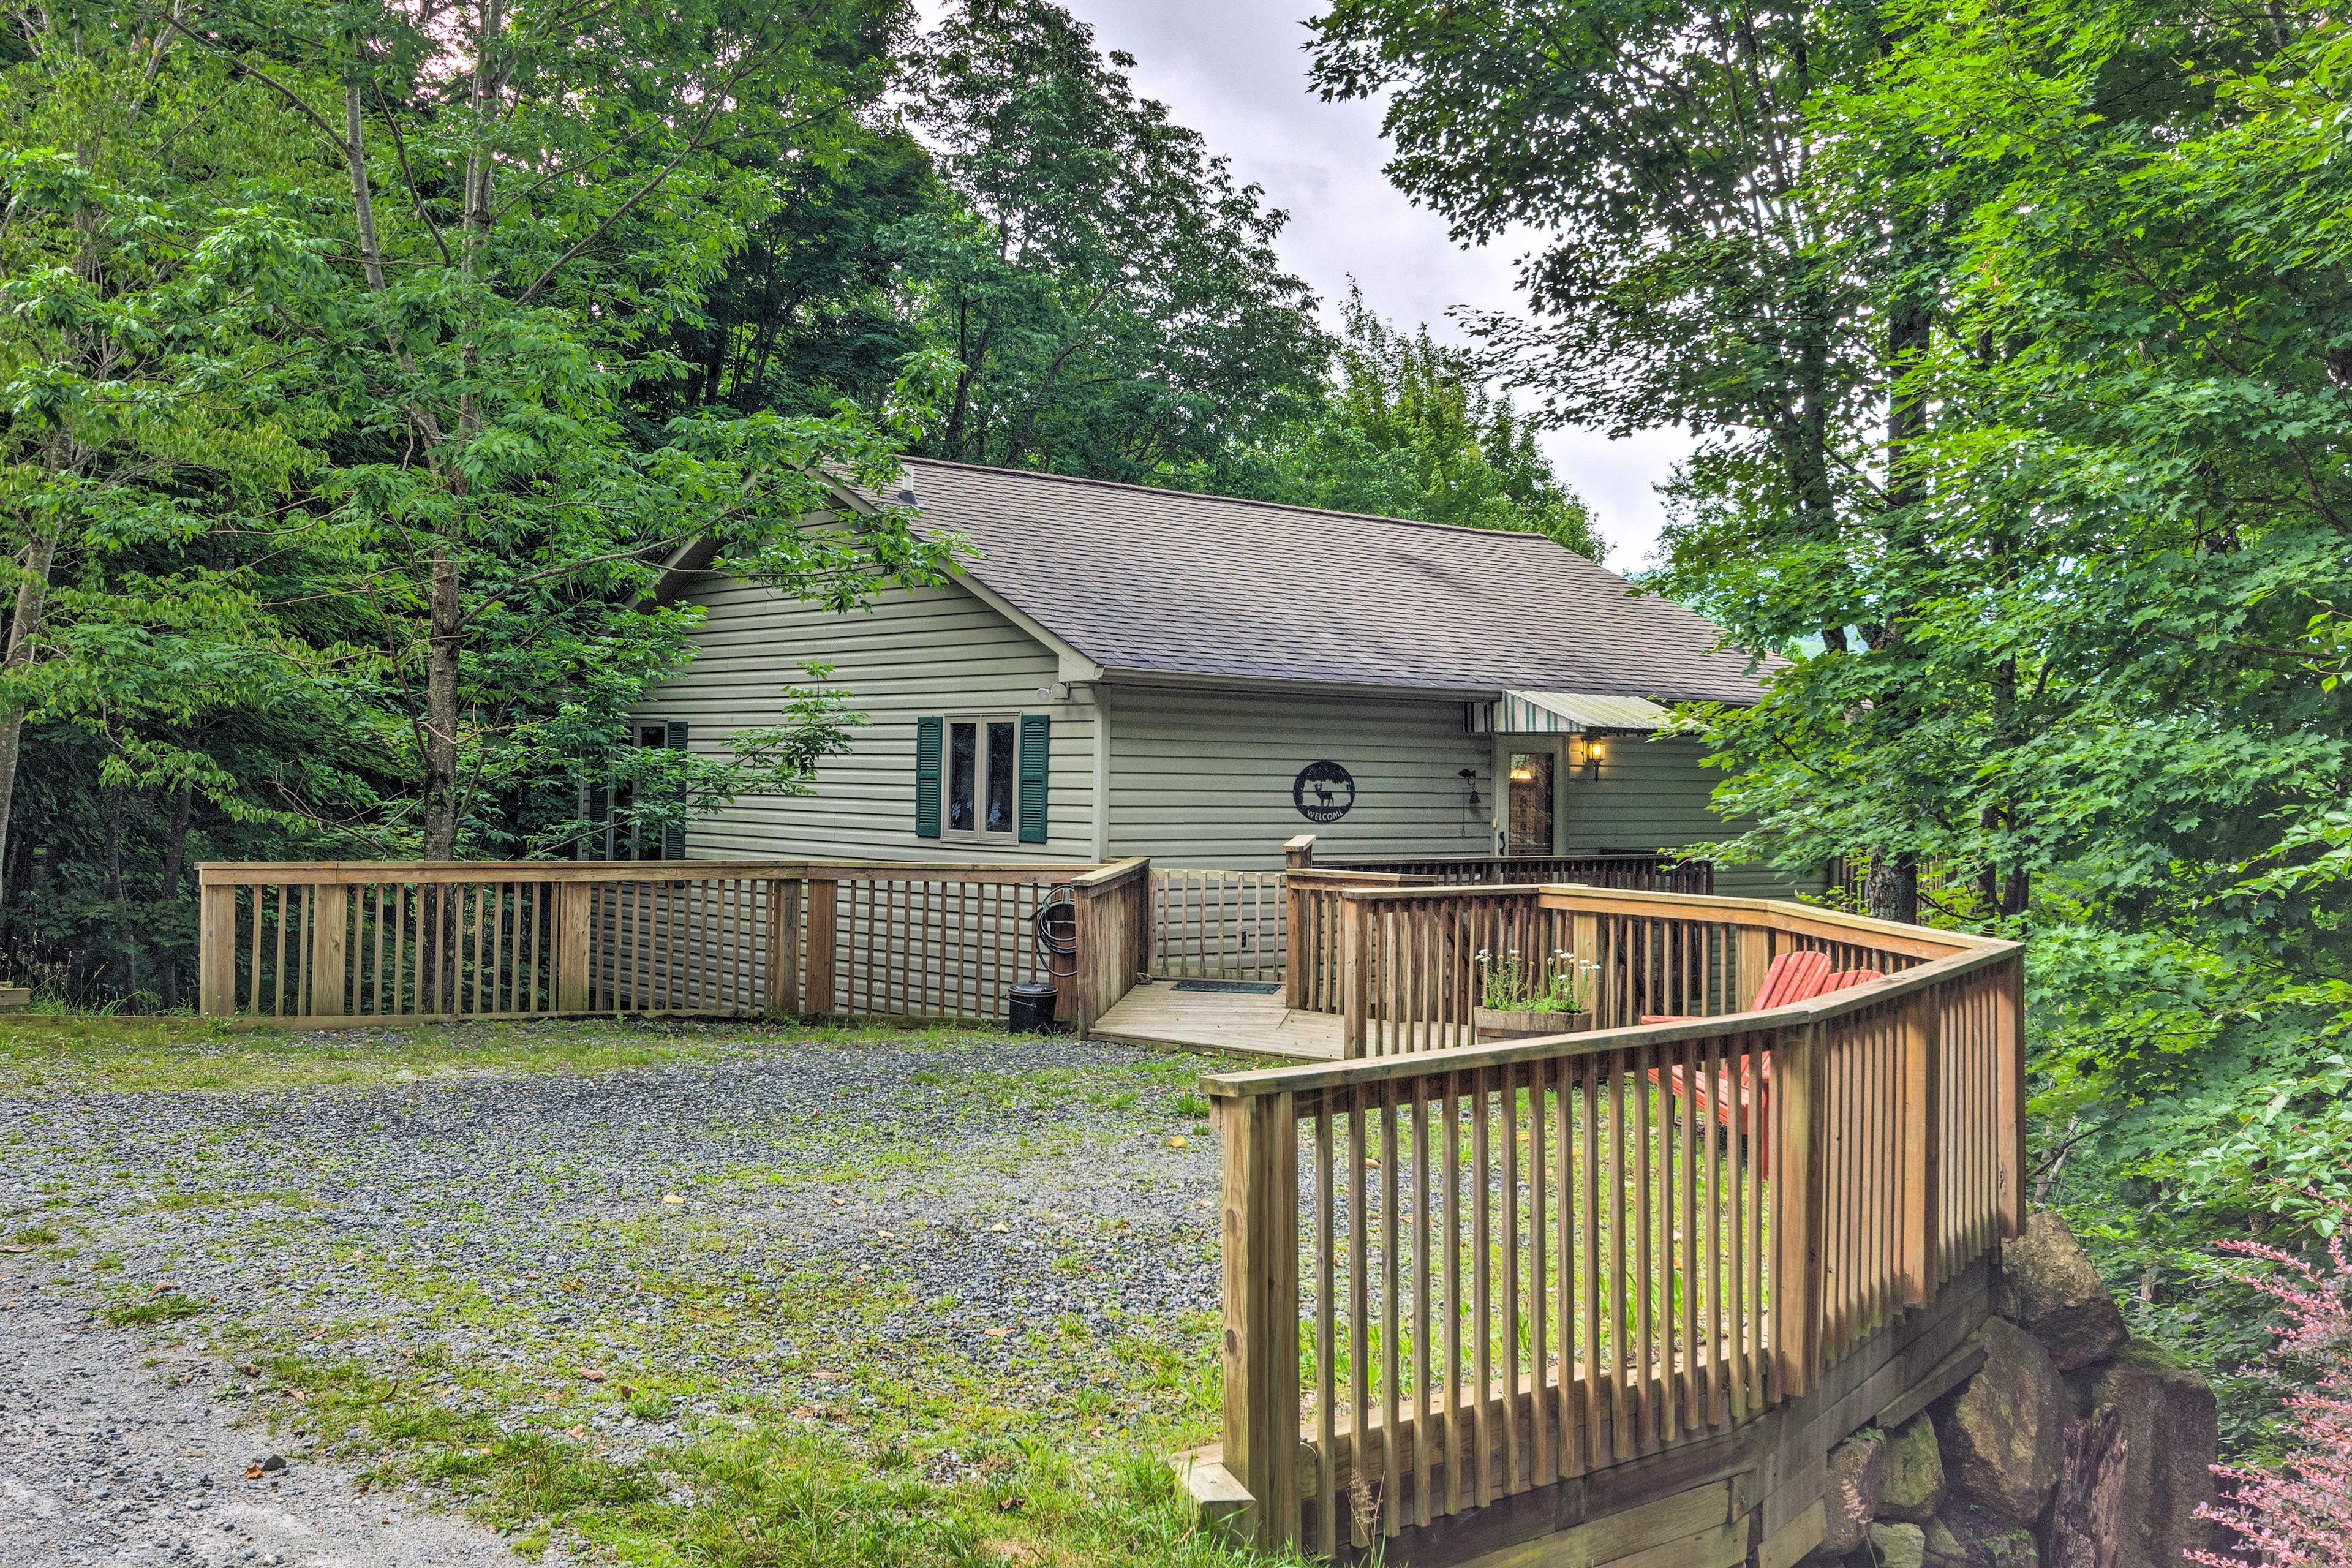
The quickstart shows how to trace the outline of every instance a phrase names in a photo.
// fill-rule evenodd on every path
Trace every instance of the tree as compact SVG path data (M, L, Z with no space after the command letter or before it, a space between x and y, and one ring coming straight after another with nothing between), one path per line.
M1622 433L1676 425L1706 438L1683 492L1723 500L1684 531L1668 591L1691 596L1709 561L1742 562L1765 540L1775 560L1791 562L1806 594L1775 600L1833 649L1859 643L1896 660L1916 608L1867 572L1872 558L1905 534L1919 496L1906 448L1921 436L1927 405L1896 395L1894 370L1919 353L1927 325L1917 274L1935 244L1931 214L1813 180L1818 137L1811 119L1827 89L1864 85L1889 42L1877 0L1720 9L1680 0L1491 0L1434 6L1423 0L1338 0L1314 21L1314 77L1327 98L1390 98L1383 127L1399 150L1388 171L1402 190L1449 217L1457 240L1483 243L1526 224L1549 237L1521 271L1533 320L1487 317L1478 326L1499 363L1541 395L1546 418ZM1885 873L1874 879L1876 912L1910 920L1916 850L1899 842L1866 842ZM1903 730L1927 716L1882 704L1878 724ZM1743 623L1743 645L1780 647Z
M1435 342L1424 327L1408 335L1379 320L1353 288L1341 306L1345 334L1335 353L1336 377L1313 414L1170 476L1170 481L1190 488L1299 504L1466 526L1543 533L1568 548L1598 561L1605 551L1583 501L1557 478L1537 442L1535 431L1507 398L1488 392L1471 356Z
M902 226L907 313L959 367L924 451L940 457L1135 481L1167 465L1197 461L1307 405L1327 351L1306 285L1282 269L1272 245L1286 219L1156 102L1136 98L1125 74L1133 58L1097 52L1091 31L1048 0L967 0L927 40L919 79L918 122L939 149L939 170L961 206L921 215Z
M50 12L23 35L23 56L0 81L6 200L0 224L0 507L13 556L14 608L0 671L0 889L18 858L8 841L28 725L79 725L107 741L103 787L162 786L231 802L239 791L204 754L173 737L207 711L282 699L299 676L279 658L284 641L221 533L238 514L268 514L318 467L314 422L277 321L286 298L315 272L298 226L247 196L257 183L301 184L281 152L290 116L223 62L176 59L171 32L136 18Z
M682 372L668 337L780 195L778 162L834 158L847 114L866 90L831 46L871 19L866 5L631 5L588 13L530 0L419 0L333 16L231 5L169 23L176 33L273 89L346 178L331 275L299 307L321 395L341 420L315 521L354 563L352 586L383 627L383 699L407 714L418 773L417 832L425 858L453 858L488 770L576 768L583 713L609 734L628 695L676 659L690 612L646 602L642 615L612 615L610 607L646 602L665 557L696 538L720 542L719 567L839 605L858 602L879 580L924 577L941 556L892 509L831 519L830 475L838 469L888 493L896 443L888 431L846 404L822 415L679 413L649 443L633 438L624 399L630 387ZM756 143L773 156L747 167L726 153Z

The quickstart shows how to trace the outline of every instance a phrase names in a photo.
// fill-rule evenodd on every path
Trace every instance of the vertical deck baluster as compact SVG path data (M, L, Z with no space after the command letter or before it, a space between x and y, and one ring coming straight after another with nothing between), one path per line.
M1696 1096L1706 1042L1690 1040L1676 1047L1686 1092L1672 1103L1679 1113L1682 1183L1679 1208L1678 1286L1683 1301L1682 1361L1685 1425L1695 1436L1709 1424L1703 1411L1706 1384L1702 1375L1701 1320L1700 1307L1702 1274L1697 1163L1700 1157Z
M1764 1118L1766 1058L1759 1047L1764 1037L1749 1036L1749 1067L1755 1075L1752 1091L1744 1096L1748 1129L1747 1178L1748 1285L1743 1377L1748 1387L1750 1411L1759 1409L1777 1388L1769 1384L1764 1338L1767 1237L1764 1227L1764 1177L1777 1152L1769 1141Z
M1325 1555L1336 1554L1338 1510L1336 1459L1335 1259L1338 1246L1334 1208L1334 1147L1329 1093L1317 1098L1314 1123L1316 1173L1316 1264L1317 1268L1315 1383L1318 1430L1318 1503L1321 1525L1318 1542Z
M1368 1247L1370 1226L1367 1205L1366 1087L1359 1082L1349 1095L1348 1121L1349 1314L1349 1324L1351 1482L1368 1486L1370 1415L1370 1374L1372 1352L1369 1331ZM1367 1542L1364 1521L1359 1521L1353 1536L1360 1546Z
M273 965L273 977L275 984L275 999L272 1010L274 1016L286 1016L287 987L286 970L287 930L289 921L289 885L281 883L277 885L277 928L276 954Z
M1381 1269L1384 1288L1381 1333L1384 1354L1382 1455L1382 1510L1387 1536L1397 1536L1403 1525L1399 1491L1402 1469L1396 1438L1400 1428L1403 1338L1400 1326L1401 1289L1399 1144L1396 1119L1401 1100L1400 1086L1392 1081L1382 1085L1380 1110L1381 1121L1382 1217Z
M1657 1446L1659 1412L1655 1381L1656 1294L1659 1279L1654 1237L1655 1219L1653 1115L1647 1070L1654 1058L1651 1047L1643 1046L1636 1049L1627 1080L1633 1098L1635 1264L1634 1340L1636 1387L1636 1447L1645 1452Z
M1442 1133L1442 1170L1444 1318L1444 1454L1446 1513L1456 1513L1465 1505L1461 1459L1465 1445L1461 1403L1463 1362L1462 1328L1460 1199L1463 1182L1460 1160L1460 1137L1465 1076L1454 1072L1442 1079L1444 1119Z
M1550 1485L1561 1470L1554 1444L1553 1398L1550 1365L1549 1300L1552 1295L1549 1240L1549 1205L1547 1180L1547 1142L1549 1132L1546 1094L1553 1063L1540 1059L1530 1065L1528 1088L1529 1303L1532 1390L1530 1423L1530 1470L1532 1486Z
M1487 1070L1475 1068L1469 1077L1472 1091L1470 1194L1472 1202L1472 1321L1475 1336L1473 1348L1475 1388L1474 1427L1475 1448L1475 1504L1484 1507L1495 1501L1493 1410L1493 1355L1495 1327L1491 1293L1492 1247L1490 1227L1491 1112Z
M1521 1297L1522 1275L1519 1241L1520 1207L1518 1144L1520 1127L1517 1068L1507 1067L1500 1070L1500 1110L1503 1283L1503 1403L1504 1489L1514 1496L1530 1484L1521 1465L1519 1434L1520 1332L1525 1325Z
M1432 1271L1431 1246L1433 1225L1429 1128L1432 1092L1443 1094L1443 1079L1415 1079L1407 1084L1412 1097L1413 1288L1412 1391L1414 1523L1425 1527L1432 1520L1431 1483L1436 1470L1436 1451L1433 1426L1432 1324L1431 1300L1434 1280Z

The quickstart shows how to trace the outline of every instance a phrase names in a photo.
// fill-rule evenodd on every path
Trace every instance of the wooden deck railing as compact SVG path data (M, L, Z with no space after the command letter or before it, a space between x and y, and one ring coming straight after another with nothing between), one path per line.
M1715 890L1713 863L1659 853L1594 851L1559 856L1330 857L1315 862L1328 869L1387 872L1411 876L1442 885L1541 884L1572 883L1613 889L1710 894Z
M1206 1079L1223 1136L1225 1469L1250 1495L1249 1528L1259 1542L1334 1556L1518 1493L1731 1432L1812 1387L1826 1369L2022 1225L2019 954L2015 945L1832 915L1792 904L1547 889L1350 891L1343 902L1392 912L1352 947L1353 973L1381 955L1412 1020L1441 1021L1451 958L1430 963L1432 936L1495 921L1554 922L1612 958L1619 1012L1672 994L1709 1004L1714 1016L1522 1042L1392 1054ZM1896 967L1887 980L1769 1013L1729 1011L1775 945L1818 945Z
M1154 977L1268 983L1280 979L1285 970L1286 897L1282 872L1177 868L1152 872L1152 944L1150 967Z
M201 867L201 1012L313 1026L394 1018L508 1017L614 1013L721 1016L803 1015L949 1019L1001 1019L1011 984L1055 977L1063 1017L1086 1028L1122 994L1146 963L1150 862L1139 859L1099 867L908 865L717 861L216 864ZM1044 905L1067 899L1078 945L1056 973L1039 954L1033 926Z

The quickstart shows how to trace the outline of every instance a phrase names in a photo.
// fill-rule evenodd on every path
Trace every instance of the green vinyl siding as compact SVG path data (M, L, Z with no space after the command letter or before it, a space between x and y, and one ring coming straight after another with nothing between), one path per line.
M687 853L696 858L820 858L840 859L952 861L1088 859L1093 847L1094 708L1084 688L1055 700L1056 656L968 591L956 585L888 590L869 608L839 615L743 584L715 584L689 595L705 617L691 635L691 664L647 694L643 710L690 721L696 746L717 747L735 730L774 723L783 714L782 689L811 683L801 666L813 658L835 667L830 680L869 721L850 731L850 751L821 762L813 793L800 797L750 796L689 826ZM986 840L921 837L918 830L918 740L919 721L946 715L1038 713L1051 718L1043 837L998 837Z
M1735 832L1711 808L1711 792L1725 775L1718 770L1703 766L1703 745L1692 737L1615 735L1605 737L1605 757L1596 772L1570 772L1563 793L1562 839L1569 847L1644 851L1676 848L1728 837ZM1767 867L1752 865L1718 868L1715 890L1726 896L1788 898L1792 884ZM1799 883L1805 891L1820 890L1819 878Z
M1462 706L1451 701L1390 701L1120 686L1111 700L1110 846L1113 855L1146 855L1160 864L1244 869L1280 867L1282 843L1298 833L1313 832L1324 855L1478 854L1489 840L1490 747L1486 737L1465 734ZM1293 801L1293 781L1302 768L1322 760L1346 767L1357 785L1356 804L1339 822L1321 826L1303 818ZM1473 769L1482 804L1471 810L1464 768Z

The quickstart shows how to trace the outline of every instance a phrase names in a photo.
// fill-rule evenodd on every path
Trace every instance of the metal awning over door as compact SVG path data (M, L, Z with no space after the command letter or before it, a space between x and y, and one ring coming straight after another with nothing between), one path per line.
M1543 690L1507 690L1499 700L1465 704L1465 728L1469 733L1547 734L1659 730L1671 727L1675 721L1670 710L1648 700L1633 697Z

